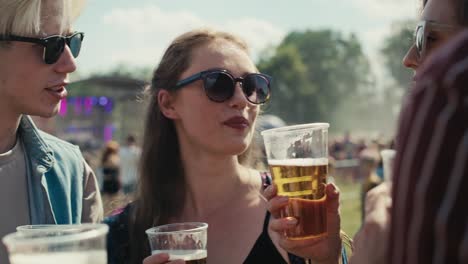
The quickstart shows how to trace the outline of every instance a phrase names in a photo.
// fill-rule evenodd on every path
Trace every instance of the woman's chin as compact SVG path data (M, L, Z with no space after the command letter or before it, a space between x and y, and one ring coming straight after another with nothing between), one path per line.
M241 144L240 143L234 144L226 144L222 146L222 150L227 154L232 155L240 155L246 151L249 146L249 144L245 142Z

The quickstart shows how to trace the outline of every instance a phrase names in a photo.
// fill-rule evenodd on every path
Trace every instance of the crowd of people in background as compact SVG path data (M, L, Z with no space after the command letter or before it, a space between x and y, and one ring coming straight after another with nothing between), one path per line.
M329 143L330 176L338 177L336 180L357 182L361 184L360 194L360 198L362 213L360 214L364 217L365 198L367 192L378 185L383 182L383 176L382 159L380 151L386 149L393 148L393 141L367 136L356 137L349 131L345 131L342 137L337 137ZM88 162L94 166L102 195L105 215L109 215L114 210L121 207L134 199L134 193L137 186L137 179L138 163L141 152L141 148L137 142L136 136L132 134L126 137L125 141L121 144L115 141L110 141L104 144L103 148L98 150L99 155L84 155L90 158ZM260 116L259 125L259 131L285 126L287 124L281 118L271 115ZM256 165L259 169L264 170L268 168L266 161L266 156L258 159L263 161ZM263 150L261 155L266 155Z
M87 161L93 168L96 173L99 187L102 195L104 210L105 214L109 214L115 209L124 205L134 199L133 195L137 185L138 163L142 148L138 145L136 136L130 133L126 138L123 144L119 144L118 142L113 140L106 142L102 148L97 150L91 149L84 151L84 155Z
M361 201L362 217L364 217L365 199L367 192L377 186L384 181L383 159L381 153L382 149L394 149L394 141L391 139L385 139L381 136L376 138L367 138L361 137L354 139L349 131L346 131L342 139L336 139L331 141L329 148L330 160L330 165L333 166L332 170L336 177L342 177L348 180L357 181L361 183L360 199Z

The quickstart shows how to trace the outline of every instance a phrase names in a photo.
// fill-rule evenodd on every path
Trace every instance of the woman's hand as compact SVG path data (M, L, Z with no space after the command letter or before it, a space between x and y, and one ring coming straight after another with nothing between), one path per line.
M158 253L160 254L155 254L148 257L143 260L143 264L185 264L185 261L181 260L179 260L169 261L170 256L166 253Z
M387 182L384 182L367 193L365 205L365 217L363 225L354 238L354 253L349 263L362 264L378 263L387 258L387 248L389 236L390 222L391 218L390 211L392 206L391 189L391 184Z
M339 207L339 189L333 184L327 184L326 188L327 228L328 233L325 237L302 239L304 240L290 240L284 236L284 232L297 224L297 219L293 217L289 217L281 218L280 213L283 208L288 204L288 197L282 196L277 196L277 189L274 184L266 188L263 194L268 201L268 209L272 216L269 224L270 230L277 233L279 238L279 245L287 251L302 258L310 259L315 263L338 263L341 256L340 220Z

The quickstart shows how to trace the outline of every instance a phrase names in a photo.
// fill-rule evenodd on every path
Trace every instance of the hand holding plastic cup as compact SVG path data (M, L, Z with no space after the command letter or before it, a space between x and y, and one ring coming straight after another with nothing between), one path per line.
M328 170L328 130L329 124L325 123L314 123L277 128L263 131L262 134L264 141L269 165L273 178L273 182L278 186L278 195L289 196L289 201L286 207L281 213L281 217L293 217L298 220L298 224L294 227L285 232L285 236L291 239L302 239L314 237L320 237L327 234L326 196L325 192Z
M43 264L56 263L79 264L107 264L106 239L106 235L108 231L108 226L104 224L82 224L80 225L33 225L17 227L17 232L5 236L2 240L6 246L8 251L11 264Z
M183 260L188 264L205 264L207 260L207 232L208 224L199 222L189 222L185 223L177 223L164 225L151 228L146 230L153 255L161 253L168 253L171 261L179 259Z

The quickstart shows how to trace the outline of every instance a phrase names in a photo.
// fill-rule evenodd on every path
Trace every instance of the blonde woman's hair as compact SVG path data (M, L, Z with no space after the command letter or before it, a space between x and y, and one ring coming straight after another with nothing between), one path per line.
M36 36L41 34L42 27L42 23L50 19L61 19L61 21L57 21L61 26L61 32L63 32L69 28L71 24L78 16L84 5L85 0L4 0L0 0L0 35L11 35L9 34L24 36ZM54 9L43 10L53 1L54 1L63 5L54 6Z

